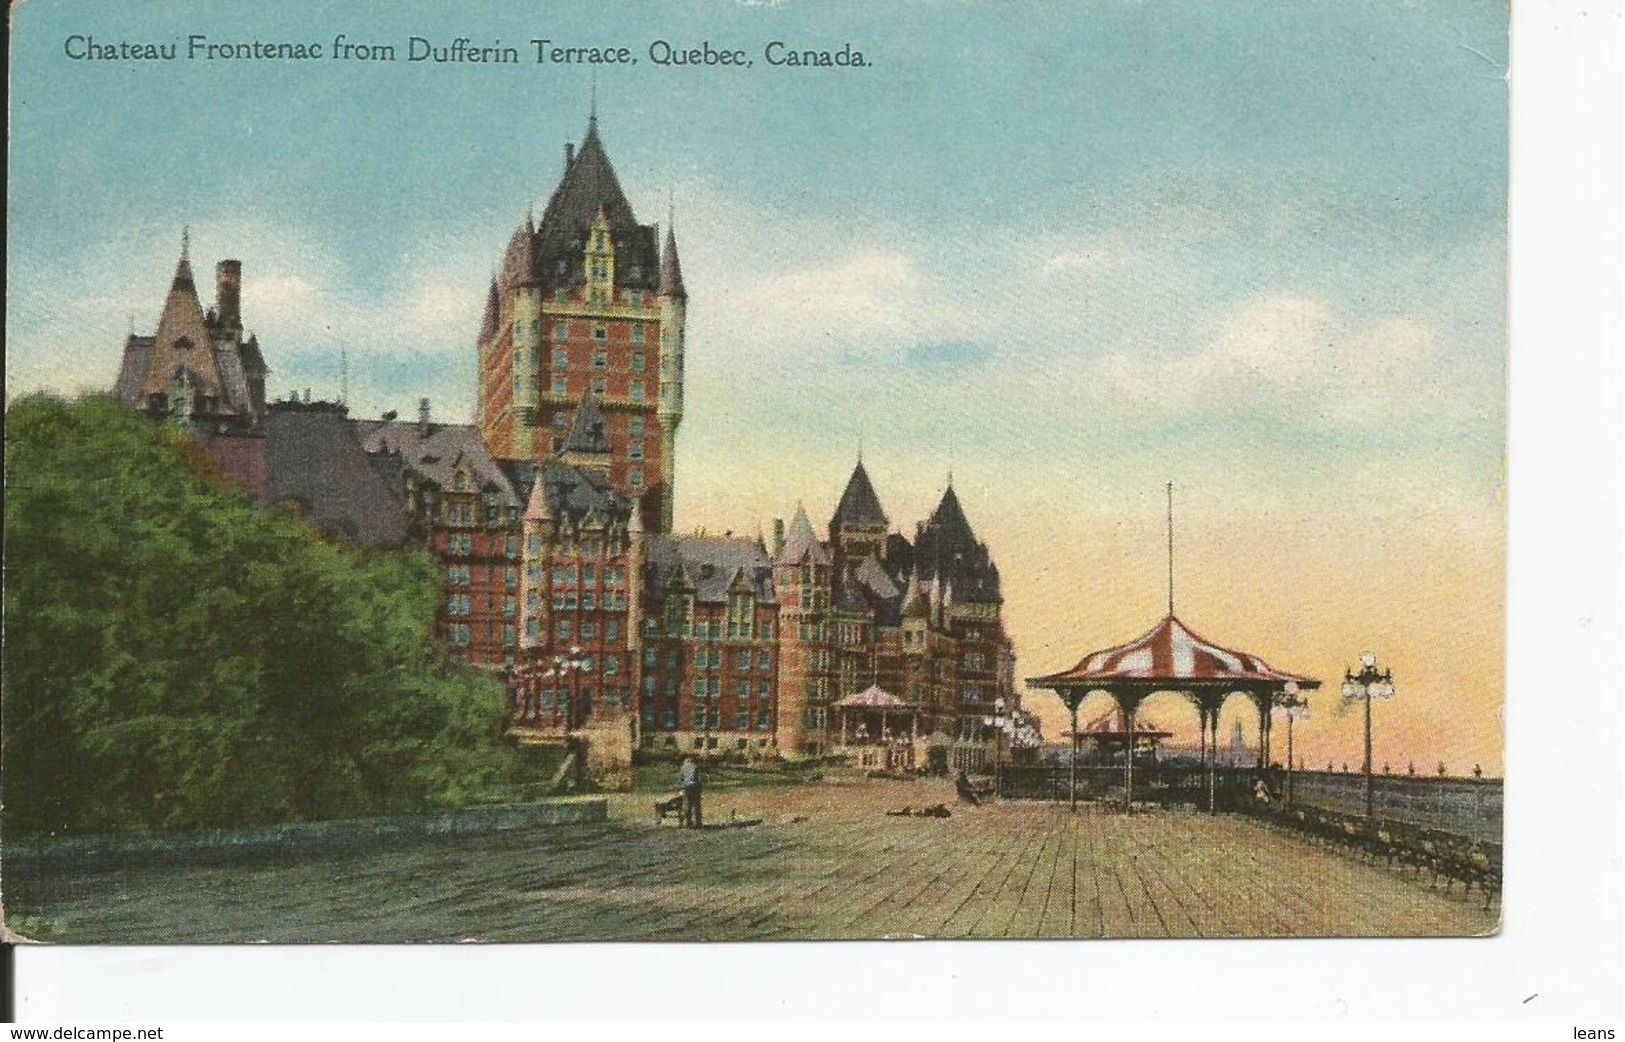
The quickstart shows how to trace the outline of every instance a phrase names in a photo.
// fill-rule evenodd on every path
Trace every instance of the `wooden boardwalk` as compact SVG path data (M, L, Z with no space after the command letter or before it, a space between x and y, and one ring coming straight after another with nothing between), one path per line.
M731 815L765 819L761 826L691 831L653 825L646 796L618 798L610 825L566 826L366 854L323 855L294 863L83 871L8 888L7 906L19 930L45 940L92 942L693 940L697 939L1399 936L1476 935L1495 930L1499 909L1482 910L1482 897L1430 889L1428 881L1321 848L1248 819L1175 811L1124 815L1022 802L977 808L957 806L946 783L865 783L735 791L707 799L707 820L725 826ZM885 809L942 802L954 812L948 819L887 817Z

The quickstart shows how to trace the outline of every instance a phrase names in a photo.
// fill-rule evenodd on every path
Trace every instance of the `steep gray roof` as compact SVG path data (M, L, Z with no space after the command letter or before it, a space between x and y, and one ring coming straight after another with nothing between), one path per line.
M591 514L603 522L627 523L630 518L631 505L614 491L606 475L598 471L571 466L555 459L539 463L506 460L500 465L507 474L521 502L528 503L535 482L541 479L549 513L554 519L578 523Z
M595 396L590 393L584 395L563 446L563 453L581 453L597 455L605 455L611 452L605 429L605 424Z
M137 407L144 406L142 384L152 360L156 341L154 337L130 335L126 341L120 370L115 386L115 395L126 404Z
M584 241L600 210L604 210L615 252L615 285L654 290L658 287L660 261L655 227L639 225L599 138L595 117L589 121L586 135L549 200L534 239L542 284L559 289L584 283Z
M696 600L702 603L725 603L729 592L736 582L744 583L760 603L776 603L769 557L759 542L750 538L726 536L658 535L649 538L647 550L651 593L659 598L673 577L680 575L685 585L694 588Z
M679 299L686 299L686 291L684 286L674 233L668 228L661 257L659 294Z
M914 548L914 562L924 573L937 574L952 580L955 599L969 603L997 603L1001 600L999 574L985 545L978 542L953 489L950 485L930 518L921 526Z
M367 453L394 453L400 456L404 465L445 490L452 488L456 471L460 465L474 478L476 491L497 494L502 505L518 507L522 502L507 475L493 458L473 426L460 424L429 424L426 433L416 423L389 421L356 421L362 446Z
M291 410L272 408L265 424L266 505L272 507L288 504L297 505L303 517L320 530L339 533L356 544L371 546L396 546L405 540L409 526L404 493L399 482L391 482L363 449L357 428L336 408Z
M838 525L855 525L869 527L885 527L888 522L868 475L860 459L857 464L842 495L831 523L832 528Z
M834 562L828 550L819 540L803 508L799 504L787 533L785 545L776 562L781 565L799 565L810 555L812 563L828 566Z

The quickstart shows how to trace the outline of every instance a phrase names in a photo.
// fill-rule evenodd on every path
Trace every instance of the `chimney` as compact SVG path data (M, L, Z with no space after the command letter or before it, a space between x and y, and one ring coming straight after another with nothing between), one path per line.
M425 438L429 435L430 419L430 398L424 397L419 400L418 434L420 438Z
M216 265L217 283L217 299L216 303L220 324L228 329L241 329L240 306L241 262L237 260L222 260Z
M573 142L565 142L565 169L568 170L573 161L574 155L574 146Z
M775 518L773 524L774 539L773 544L773 556L776 561L783 553L786 540L785 535L785 525L783 519Z

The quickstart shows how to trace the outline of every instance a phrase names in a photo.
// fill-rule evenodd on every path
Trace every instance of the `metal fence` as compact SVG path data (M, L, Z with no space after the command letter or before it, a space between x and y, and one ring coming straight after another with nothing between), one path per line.
M1502 782L1497 779L1480 779L1374 776L1372 805L1376 818L1421 826L1489 842L1499 842L1502 834ZM1198 766L1135 765L1135 801L1171 805L1190 804L1204 809L1208 806L1207 773ZM1296 770L1291 778L1291 799L1296 804L1354 814L1365 812L1363 774ZM1003 798L1069 802L1072 797L1072 774L1065 764L1003 766L998 787ZM1078 801L1122 800L1125 774L1122 766L1078 766L1076 775ZM1257 772L1252 769L1220 767L1215 772L1215 804L1219 810L1251 805ZM1278 772L1271 776L1277 801L1285 798L1286 777Z

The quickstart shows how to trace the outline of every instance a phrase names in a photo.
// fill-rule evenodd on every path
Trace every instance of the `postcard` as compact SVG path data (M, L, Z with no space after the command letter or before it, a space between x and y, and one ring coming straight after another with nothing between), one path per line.
M36 2L13 11L6 343L4 706L0 839L5 929L23 941L74 944L1487 936L1501 921L1505 573L1507 6L1486 1L1446 5L705 3L592 6Z

